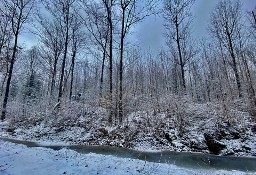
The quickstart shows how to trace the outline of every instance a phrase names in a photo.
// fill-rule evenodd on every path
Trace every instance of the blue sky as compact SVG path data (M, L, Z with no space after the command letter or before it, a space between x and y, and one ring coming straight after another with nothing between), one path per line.
M196 0L196 1L192 9L192 12L194 16L194 18L192 26L192 33L194 37L199 38L203 37L207 35L207 27L209 23L210 14L216 5L220 0ZM143 40L147 41L147 39L155 43L155 47L161 43L160 35L162 35L161 22L159 22L157 18L153 17L150 17L150 18L142 23L137 25L137 29L138 33L134 35L136 38L143 37ZM34 45L36 45L37 41L37 40L34 35L29 32L28 30L24 30L21 35L20 38L19 43L24 47L28 48ZM249 11L250 11L256 7L256 0L241 0L243 5L243 8L244 12ZM147 29L147 32L142 31Z
M214 8L220 0L196 0L196 2L193 7L193 10L192 8L195 17L194 19L193 28L193 32L195 37L199 37L207 35L207 27L209 23L209 20L211 12L215 9ZM243 6L242 8L244 12L253 10L256 6L256 0L241 0Z

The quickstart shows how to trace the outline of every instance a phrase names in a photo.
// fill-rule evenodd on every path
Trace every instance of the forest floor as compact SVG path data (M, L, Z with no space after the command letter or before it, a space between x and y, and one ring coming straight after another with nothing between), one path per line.
M195 103L186 99L177 99L165 103L165 105L160 104L158 108L148 108L148 110L142 110L128 114L121 126L109 126L107 121L108 119L108 113L106 109L74 101L64 104L58 112L54 112L50 110L44 111L31 112L30 114L9 116L5 122L0 122L0 137L4 137L35 141L54 142L70 144L93 145L106 145L150 151L163 150L190 152L196 152L211 153L219 155L227 155L256 157L256 125L248 111L246 105L240 101L236 101L231 103L202 103L204 104Z

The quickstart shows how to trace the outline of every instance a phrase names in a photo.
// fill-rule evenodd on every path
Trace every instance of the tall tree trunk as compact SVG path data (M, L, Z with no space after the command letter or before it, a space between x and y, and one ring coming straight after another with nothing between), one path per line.
M71 71L71 75L70 90L69 98L71 101L73 86L73 81L74 73L75 61L76 53L76 49L74 49L72 55Z
M119 122L121 125L123 118L123 59L124 43L124 28L125 22L124 24L125 16L125 9L123 9L122 14L122 22L121 37L120 54L119 71L119 101L118 105L119 117Z
M100 92L99 95L101 100L103 96L103 91L102 93L103 89L104 74L105 63L106 55L107 43L107 39L104 46L103 56L102 61L101 73L100 82Z
M234 98L233 91L230 83L227 69L227 64L223 53L222 46L221 48L221 56L223 63L223 68L224 76L226 80L228 87L231 97L232 101Z
M110 4L109 5L109 1L105 1L105 5L107 10L108 22L110 28L109 29L110 40L109 43L109 105L110 111L108 119L109 124L111 125L113 121L113 87L113 29L112 12L113 0L110 0Z
M52 75L51 86L50 92L51 98L53 95L53 94L55 86L55 81L56 77L57 67L58 58L57 53L55 53L54 60L53 71Z
M228 32L227 31L229 45L230 49L229 48L231 57L232 58L233 68L235 74L237 87L238 89L239 98L243 97L242 96L242 92L241 85L240 76L238 70L237 63L235 55L232 41L231 36L232 35Z
M12 57L11 59L9 73L8 71L8 76L7 80L5 93L4 98L2 109L1 120L3 121L5 119L6 115L6 109L8 101L10 86L12 77L13 69L15 61L17 49L18 42L18 38L20 27L21 17L22 13L21 13L18 20L17 28L15 32L15 40L14 44Z
M71 67L71 77L70 86L70 90L69 99L71 100L72 95L73 85L74 73L75 61L77 50L77 42L75 30L73 27L72 34L72 52Z
M67 7L66 22L66 32L64 49L64 53L61 69L61 74L59 88L58 101L59 103L63 94L63 83L65 71L65 67L67 55L68 44L69 32L69 7Z
M178 17L176 16L175 24L176 32L176 40L178 49L180 66L181 70L181 86L183 89L183 91L186 91L186 87L185 76L184 64L182 56L181 46L180 43L179 28L178 19L177 19Z

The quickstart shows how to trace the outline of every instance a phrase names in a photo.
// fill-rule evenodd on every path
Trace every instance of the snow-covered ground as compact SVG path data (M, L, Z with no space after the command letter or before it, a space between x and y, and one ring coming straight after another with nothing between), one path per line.
M72 175L88 174L92 175L96 174L105 175L121 175L130 174L137 175L166 174L184 175L199 174L224 174L228 175L235 174L239 175L242 174L256 174L256 173L251 173L236 171L231 171L208 169L210 170L188 169L174 165L155 163L147 162L135 159L119 158L111 156L92 154L81 154L71 150L66 149L62 149L58 151L44 148L27 148L26 146L2 141L0 141L0 175L54 175L65 174Z
M30 141L34 141L48 145L61 145L65 144L90 145L103 145L129 148L148 151L150 150L159 151L164 150L182 152L197 152L210 153L210 149L205 137L205 133L213 136L214 142L225 146L220 152L215 154L223 155L244 156L255 157L256 153L256 123L252 121L249 113L245 110L240 103L237 108L236 102L227 109L218 103L198 104L181 100L179 103L167 105L167 109L152 110L151 109L133 112L127 115L123 124L116 126L109 126L107 119L108 113L106 109L75 102L68 103L56 114L52 111L38 112L34 110L24 116L17 112L9 114L7 118L4 122L0 122L0 137L11 138ZM254 174L245 172L208 169L190 169L168 164L152 163L139 160L94 154L80 154L74 151L66 149L62 149L58 151L44 148L27 148L26 146L0 141L0 175L45 174L120 174L211 174Z
M216 102L199 104L192 101L182 100L177 100L168 102L168 106L161 103L161 109L153 110L151 109L133 112L126 116L123 124L115 126L109 126L108 121L108 111L103 108L73 101L64 105L56 114L54 111L49 110L38 112L31 108L32 112L23 116L19 111L8 114L7 118L4 122L0 122L0 137L4 137L30 141L86 145L104 145L150 151L165 150L181 152L195 152L212 153L220 155L227 155L256 157L256 129L256 124L247 110L245 104L235 103L227 105L221 104ZM205 134L211 136L214 143L209 149L209 142L205 138Z

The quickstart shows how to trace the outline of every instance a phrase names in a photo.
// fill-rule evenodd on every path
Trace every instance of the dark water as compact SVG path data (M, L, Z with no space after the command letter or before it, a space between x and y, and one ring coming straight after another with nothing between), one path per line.
M12 139L4 138L0 138L2 140L18 144L22 144L28 147L41 147L48 148L56 150L61 150L59 149L65 148L76 151L83 154L92 153L107 155L110 155L123 158L130 158L144 160L150 162L164 163L173 164L184 167L196 169L212 169L212 168L216 169L231 170L248 171L252 171L256 172L256 158L241 157L225 156L219 156L207 154L198 153L178 152L169 151L153 152L140 151L123 148L112 147L108 146L88 146L82 145L60 146L53 146L41 145L35 142L24 141Z

